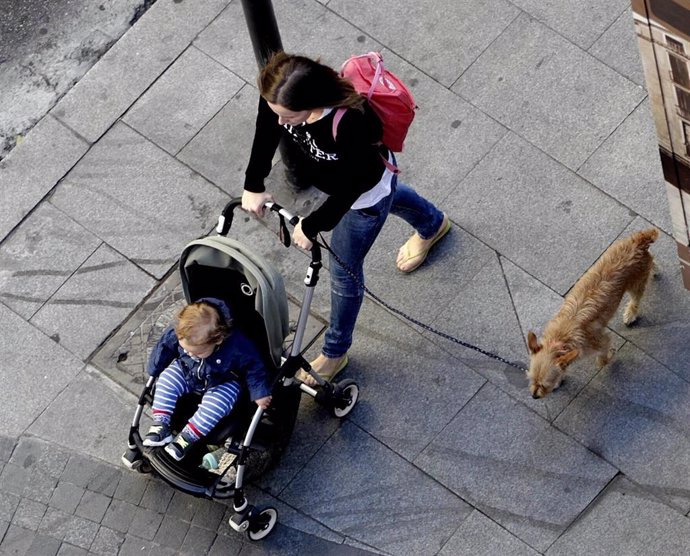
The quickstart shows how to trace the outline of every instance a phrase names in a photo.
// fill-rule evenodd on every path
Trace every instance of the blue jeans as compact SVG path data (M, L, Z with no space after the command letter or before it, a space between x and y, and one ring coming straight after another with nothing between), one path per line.
M381 230L389 212L402 218L412 226L423 239L428 239L434 236L441 226L444 214L433 205L395 177L392 182L392 193L372 207L356 210L349 210L332 231L331 244L333 250L355 276L351 276L330 254L331 300L331 316L322 352L326 357L335 358L343 356L351 346L356 321L364 296L364 282L363 263L366 256Z

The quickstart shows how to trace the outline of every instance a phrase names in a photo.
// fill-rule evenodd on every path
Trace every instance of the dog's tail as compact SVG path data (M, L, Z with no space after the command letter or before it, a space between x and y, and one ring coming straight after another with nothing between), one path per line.
M655 228L650 228L633 234L632 238L633 242L643 249L648 249L651 243L657 240L659 236L659 231Z

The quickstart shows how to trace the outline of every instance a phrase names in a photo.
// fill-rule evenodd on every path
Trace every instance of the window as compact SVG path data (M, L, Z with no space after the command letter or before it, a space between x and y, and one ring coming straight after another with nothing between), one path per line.
M669 58L671 69L672 80L684 87L690 89L690 76L688 70L687 62L683 59L669 53Z
M678 106L680 110L681 114L684 118L690 119L690 93L678 87L675 87L677 99L678 99Z
M684 121L682 122L684 134L684 141L687 155L690 156L690 125L686 122Z
M684 53L684 48L683 43L672 38L668 36L666 36L666 41L669 48L670 49L675 51L679 53Z

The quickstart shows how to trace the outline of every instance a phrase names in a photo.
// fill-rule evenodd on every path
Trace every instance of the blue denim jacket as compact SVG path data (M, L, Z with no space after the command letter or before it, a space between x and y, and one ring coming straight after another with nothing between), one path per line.
M255 345L240 330L234 329L231 333L214 351L211 355L200 362L189 356L180 345L174 328L170 327L163 334L154 348L149 358L147 369L148 375L156 377L176 359L180 360L189 373L188 380L197 385L204 390L228 381L240 379L246 384L252 401L271 395L271 387L269 374ZM199 300L213 305L227 322L231 322L231 310L224 301L214 298L203 298Z

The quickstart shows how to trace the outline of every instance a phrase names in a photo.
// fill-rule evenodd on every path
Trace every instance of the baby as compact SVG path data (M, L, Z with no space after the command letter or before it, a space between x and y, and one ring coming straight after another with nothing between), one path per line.
M246 384L252 401L265 410L271 402L269 374L256 348L244 334L232 328L232 316L228 305L220 299L204 298L186 306L178 313L176 327L167 329L156 345L150 357L147 371L152 376L158 376L152 407L154 424L150 428L143 442L145 446L166 446L165 451L178 461L187 454L195 442L209 433L218 422L232 410L240 394L240 379ZM169 423L179 396L192 392L202 393L202 400L196 411L179 434L173 439Z

